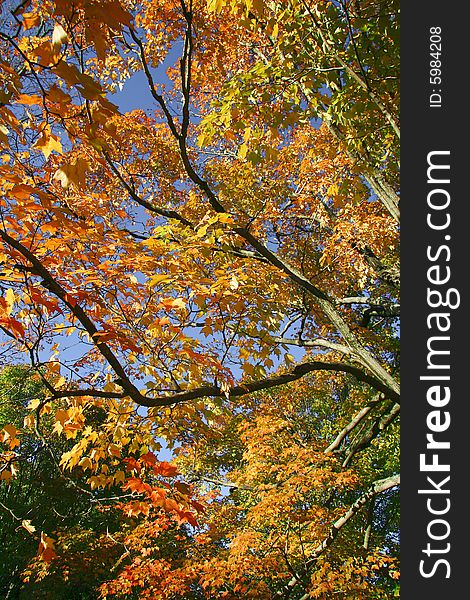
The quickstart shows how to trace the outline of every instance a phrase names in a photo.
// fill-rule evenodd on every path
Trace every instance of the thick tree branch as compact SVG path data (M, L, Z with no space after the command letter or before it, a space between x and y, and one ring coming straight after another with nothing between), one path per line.
M348 425L344 427L334 440L325 450L325 454L328 454L336 450L340 445L346 436L362 422L363 420L377 404L383 401L383 398L377 397L371 401L357 413L349 423Z
M368 374L356 367L344 363L315 361L297 365L292 372L233 387L228 391L218 386L203 386L195 389L155 398L143 395L131 382L119 360L106 343L100 341L100 332L79 304L75 302L35 255L27 248L4 231L0 229L0 237L9 245L20 253L31 265L35 275L42 278L42 285L62 301L83 326L98 349L117 375L117 381L124 393L132 398L137 404L150 407L165 406L207 396L216 397L223 397L228 393L233 397L239 396L291 382L300 378L310 372L317 370L327 370L350 373L360 381L367 383L394 401L399 403L399 393L380 378ZM67 391L61 392L55 391L63 397L68 395ZM112 397L120 397L119 393ZM359 359L363 357L358 353Z
M363 156L351 151L340 128L328 118L326 118L327 112L326 109L324 112L320 111L320 115L333 137L343 144L349 158L357 162L366 161L371 171L363 173L364 180L367 182L374 193L397 223L400 223L399 197L393 188L385 179L383 174ZM306 96L309 97L310 92L305 89Z
M374 482L364 494L359 497L356 501L338 520L333 523L327 536L318 544L309 557L306 565L307 569L311 569L316 561L327 548L331 546L341 529L353 517L372 499L379 494L400 485L400 475L395 475L390 477L380 480ZM298 583L297 578L293 578L285 585L283 590L278 591L276 595L281 597L290 592ZM300 598L300 600L307 600L311 596L307 593Z
M180 62L181 76L183 99L181 131L180 136L184 141L187 137L190 120L189 108L190 104L191 78L193 44L192 29L192 15L191 8L187 9L184 1L180 0L181 2L182 10L187 23L187 28L185 36L183 55Z
M147 396L142 398L140 403L148 407L159 406L166 406L203 397L221 397L225 396L236 397L286 384L299 379L309 373L316 371L346 372L354 376L358 380L368 384L396 402L399 402L399 395L385 385L381 381L366 373L359 368L345 363L316 361L311 361L296 366L292 371L252 382L238 385L228 389L224 389L215 385L202 386L194 389L176 393L163 397L152 398Z
M287 338L278 336L274 336L272 340L277 343L287 345L291 345L299 347L312 348L318 347L333 350L345 355L352 355L353 353L350 347L345 345L318 338L310 340L305 340L301 338Z
M3 241L20 253L31 265L35 275L42 278L41 284L64 303L83 326L96 346L108 363L113 369L120 381L122 389L137 403L144 398L137 389L130 381L123 367L118 359L106 343L100 341L100 332L84 310L80 306L57 281L54 277L36 256L24 245L10 236L6 231L0 229L0 236Z
M231 229L246 241L263 257L271 264L286 274L291 281L314 297L328 319L342 336L347 344L352 348L363 366L370 370L374 377L380 380L396 396L399 392L399 385L380 363L372 356L370 352L364 349L345 321L336 307L336 301L316 286L305 276L254 236L247 227L239 227L235 226ZM206 181L199 176L189 159L185 137L178 134L173 121L163 98L156 94L151 76L147 75L152 94L162 108L170 129L179 144L180 154L183 165L189 178L203 193L214 211L218 213L227 213L226 209L220 202L217 196ZM142 63L145 70L146 60L143 45L132 30L131 34L141 50ZM187 31L190 33L190 27Z
M343 462L343 467L347 467L356 453L365 448L371 443L373 439L387 428L398 416L400 411L400 407L399 403L392 403L380 418L375 420L365 431L365 432L359 435L357 439L353 441L352 446Z

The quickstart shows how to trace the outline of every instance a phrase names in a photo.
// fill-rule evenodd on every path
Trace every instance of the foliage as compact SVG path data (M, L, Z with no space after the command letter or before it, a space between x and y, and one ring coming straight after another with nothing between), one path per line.
M40 561L49 560L56 556L55 540L49 536L66 526L71 528L92 527L99 531L104 527L115 527L116 518L104 517L94 506L90 506L89 490L82 487L85 483L84 478L77 472L73 478L65 479L58 466L58 457L70 447L70 443L51 435L53 421L48 414L42 417L41 432L23 428L23 421L28 415L27 405L44 397L44 389L41 383L27 367L18 366L3 369L0 375L0 427L5 426L5 431L17 430L16 444L13 451L2 455L2 479L4 484L0 490L0 513L2 536L1 554L2 568L1 588L3 598L14 598L27 593L22 591L24 575L23 571L36 555ZM63 582L56 594L70 599L72 587L70 583ZM96 580L87 586L91 592L96 584ZM34 597L39 597L37 589Z
M14 410L2 407L0 476L10 545L17 516L40 546L35 559L27 542L17 559L27 594L67 593L62 583L80 581L103 597L169 598L248 597L386 598L396 593L399 377L399 247L398 3L393 0L206 0L31 0L1 3L0 38L0 323L6 364L29 362L28 372L5 369L2 384ZM116 94L138 81L145 81L140 109L121 112ZM160 459L163 439L173 453L172 463ZM29 519L29 503L19 510L25 497L37 511L36 521ZM50 508L65 516L59 525ZM37 472L43 482L32 491Z

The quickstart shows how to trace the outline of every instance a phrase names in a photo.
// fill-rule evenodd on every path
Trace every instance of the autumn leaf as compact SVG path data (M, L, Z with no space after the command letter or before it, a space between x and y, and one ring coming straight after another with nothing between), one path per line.
M53 46L60 46L67 41L68 37L67 33L66 32L61 25L56 23L53 30L52 38L52 42Z
M179 474L178 469L173 465L163 460L154 466L154 470L155 474L161 475L165 477L173 477Z
M55 540L51 538L42 532L41 533L41 537L37 553L38 558L46 563L49 563L58 556L54 550Z
M56 411L55 416L56 421L54 427L54 431L58 433L59 435L65 429L66 425L70 418L70 416L67 410L66 410L61 409Z
M31 520L27 520L23 519L21 525L28 533L33 534L36 530L36 528L31 524Z
M51 133L50 128L45 127L41 134L40 138L36 141L33 147L41 150L47 160L52 152L55 151L60 154L62 153L62 145L58 137Z
M155 455L151 452L147 452L147 453L143 455L140 457L140 461L150 466L153 466L157 464L157 459Z
M30 13L23 13L23 16L22 14L24 28L27 30L37 26L40 23L41 19L41 15L38 13L32 12L28 12Z
M187 2L54 1L19 3L14 12L2 11L0 75L0 288L0 332L4 365L0 369L0 500L6 516L5 548L18 547L17 557L6 552L5 572L21 573L24 597L35 597L58 586L63 597L73 596L77 580L88 597L293 597L388 598L398 573L399 307L399 12L396 3L322 3L207 0L191 7ZM34 532L32 523L47 523L35 560L22 542Z
M86 174L90 168L87 160L81 157L79 157L64 165L56 171L53 177L53 180L60 182L61 186L67 190L71 185L80 188L84 188L86 183Z
M39 95L35 94L30 95L26 94L19 94L16 100L17 103L30 106L33 105L41 105L43 102L43 97Z

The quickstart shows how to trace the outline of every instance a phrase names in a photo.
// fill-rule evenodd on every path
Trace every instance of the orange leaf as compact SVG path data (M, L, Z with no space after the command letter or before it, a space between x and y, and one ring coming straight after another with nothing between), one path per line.
M37 556L46 563L50 563L57 555L54 550L54 546L55 540L49 537L42 532L41 533L41 538L37 552Z
M25 105L33 105L42 104L43 100L43 97L39 95L33 94L30 95L26 94L21 94L17 97L16 101L17 103Z
M37 26L40 22L41 21L41 17L39 14L32 12L28 13L24 13L23 16L23 23L25 30L27 30Z
M179 474L178 468L165 461L163 461L154 467L155 474L160 475L166 477L173 477Z
M139 459L148 465L153 466L151 465L156 465L157 461L157 460L154 454L150 452L145 453L141 458Z
M43 153L46 159L48 159L52 151L56 150L55 151L62 154L62 146L60 141L58 137L50 133L50 130L45 128L42 133L40 138L36 142L33 147L40 149Z
M6 327L16 337L20 339L24 339L25 334L25 330L23 326L20 322L15 319L11 317L0 317L0 323Z
M86 181L86 173L89 169L88 161L83 158L79 157L67 165L66 164L57 170L53 177L53 180L60 182L61 186L66 189L71 186L75 186L79 188L84 188Z
M142 471L141 470L141 466L134 458L131 457L123 459L123 461L126 465L126 468L128 471L135 470L138 472Z

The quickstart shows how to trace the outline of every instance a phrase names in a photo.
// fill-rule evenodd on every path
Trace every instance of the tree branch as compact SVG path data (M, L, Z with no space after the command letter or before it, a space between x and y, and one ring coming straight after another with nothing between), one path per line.
M383 431L398 417L400 410L400 405L397 403L392 403L380 418L380 419L374 421L364 434L359 436L359 439L354 440L352 448L349 451L342 465L343 467L347 467L355 454L369 445L373 439Z
M377 397L371 401L356 414L347 426L345 426L337 436L333 442L324 450L325 454L328 454L336 450L347 435L349 433L362 421L377 404L383 401L383 398Z
M373 498L379 494L400 485L400 475L395 475L384 479L375 481L364 494L359 497L356 501L338 520L333 523L328 534L316 547L311 554L306 565L307 569L311 568L319 557L334 541L343 526L353 517ZM289 593L298 583L297 578L292 578L284 587L284 591L278 591L276 596L283 596L285 592ZM311 596L307 593L298 600L307 600Z

